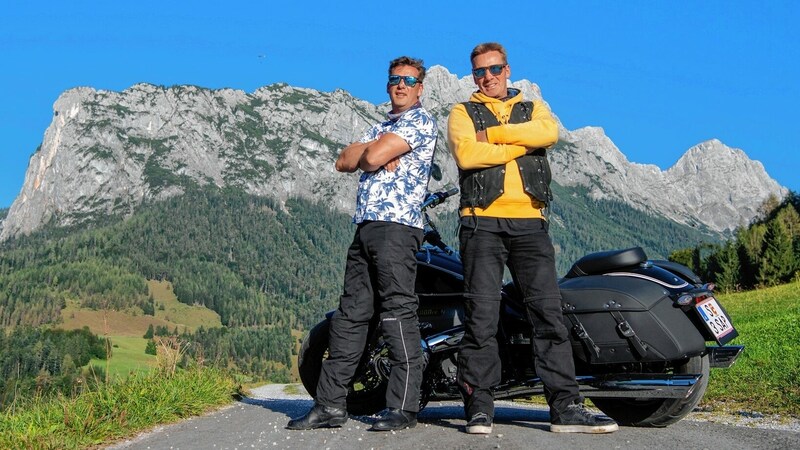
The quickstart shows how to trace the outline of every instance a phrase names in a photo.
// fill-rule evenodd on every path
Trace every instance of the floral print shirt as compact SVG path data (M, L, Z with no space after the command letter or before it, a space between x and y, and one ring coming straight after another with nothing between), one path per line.
M357 224L366 221L382 221L393 222L421 229L425 225L420 207L426 196L438 131L435 119L422 106L416 106L398 115L389 113L389 119L370 128L362 137L361 142L367 142L378 138L385 133L394 133L406 141L411 150L401 156L399 168L391 172L381 168L375 171L361 173L358 189L356 210L352 221Z

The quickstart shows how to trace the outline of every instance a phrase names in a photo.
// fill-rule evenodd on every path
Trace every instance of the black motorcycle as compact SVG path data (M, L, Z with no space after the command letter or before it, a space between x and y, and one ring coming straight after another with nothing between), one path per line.
M712 284L704 283L688 267L668 261L649 261L640 246L627 249L589 254L574 263L567 275L559 281L565 326L569 329L580 392L605 413L622 425L662 427L680 421L699 403L707 387L710 367L730 367L742 351L744 346L725 345L738 335L724 308L714 296ZM425 243L417 254L418 265L415 290L420 300L419 313L423 353L426 364L421 390L421 409L430 401L460 399L456 381L458 345L464 333L463 270L458 254L445 244L426 212ZM522 300L513 283L503 285L498 341L502 365L502 382L494 391L495 399L511 399L543 394L543 387L533 368L531 329L525 319ZM367 415L379 412L385 407L385 391L390 370L388 353L376 320L371 327L366 349L347 397L347 409L353 415ZM303 342L298 359L300 377L310 396L315 396L322 363L328 348L330 314L314 327ZM454 190L429 194L423 209L438 205L458 191Z

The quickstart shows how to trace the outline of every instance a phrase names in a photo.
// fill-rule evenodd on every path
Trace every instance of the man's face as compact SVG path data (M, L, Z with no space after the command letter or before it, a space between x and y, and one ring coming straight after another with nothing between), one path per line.
M406 65L400 65L392 69L390 75L397 75L401 77L399 84L395 85L387 84L387 91L389 94L393 113L397 113L406 111L418 102L423 91L423 87L422 83L418 81L413 87L408 86L402 77L408 76L418 78L419 72L416 68Z
M484 68L485 74L481 77L476 76L473 71L473 79L481 93L487 96L500 99L506 97L508 80L510 76L510 67L503 61L503 57L501 53L497 51L491 51L476 56L472 61L472 70ZM501 72L496 75L491 73L490 66L503 66Z

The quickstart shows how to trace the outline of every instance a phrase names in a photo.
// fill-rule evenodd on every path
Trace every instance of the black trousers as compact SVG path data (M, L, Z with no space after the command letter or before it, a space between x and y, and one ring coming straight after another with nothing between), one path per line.
M423 230L391 222L364 222L358 226L354 239L348 250L343 291L338 308L331 319L329 357L323 362L321 375L317 389L317 404L346 409L346 395L365 347L370 321L378 310L384 340L388 345L391 369L386 396L386 406L417 413L419 408L419 393L422 377L423 361L417 311L418 299L414 292L416 269L415 255L421 244Z
M464 399L467 419L480 411L493 417L494 409L492 388L501 382L501 364L496 337L500 310L500 293L504 268L507 264L525 302L527 319L533 328L533 351L535 369L545 388L545 395L551 410L562 410L572 403L581 400L577 383L568 332L562 321L561 298L557 283L554 250L547 229L547 223L542 220L542 227L532 233L516 236L501 232L493 232L461 226L459 233L461 257L464 267L466 302L465 333L459 350L457 379Z

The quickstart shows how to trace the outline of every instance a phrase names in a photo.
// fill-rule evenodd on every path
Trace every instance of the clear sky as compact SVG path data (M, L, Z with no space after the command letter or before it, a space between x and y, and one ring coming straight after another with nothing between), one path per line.
M423 58L427 65L442 65L460 77L469 74L469 52L478 42L499 41L507 47L513 80L525 78L539 84L546 100L568 129L599 125L632 162L655 164L664 169L673 165L688 148L713 137L763 163L768 173L782 185L800 192L798 129L800 97L800 1L739 1L506 1L292 1L98 1L4 0L0 21L0 208L10 206L20 191L28 163L52 118L52 105L62 91L79 85L119 91L141 81L161 85L188 84L211 88L228 87L248 91L277 82L326 91L342 88L373 103L384 102L387 61L402 54Z

